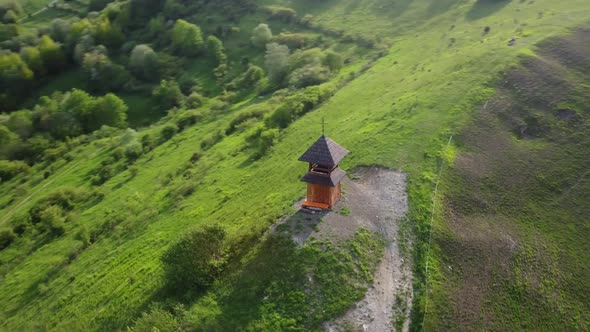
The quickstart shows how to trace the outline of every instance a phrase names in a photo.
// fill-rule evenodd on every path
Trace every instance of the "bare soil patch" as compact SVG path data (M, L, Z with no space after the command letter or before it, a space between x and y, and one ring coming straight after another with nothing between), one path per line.
M396 325L401 327L405 332L409 327L409 315L412 296L412 269L408 257L402 257L399 246L399 224L409 208L406 187L406 174L378 167L366 167L358 170L348 179L343 180L343 196L333 211L310 214L300 210L292 216L282 221L275 227L275 231L288 232L296 243L303 245L307 239L314 238L337 242L342 240L351 238L360 227L364 227L371 231L381 234L388 242L381 262L376 271L373 284L363 299L341 317L323 325L326 331L342 331L352 329L356 331L393 331ZM301 201L294 208L300 208Z

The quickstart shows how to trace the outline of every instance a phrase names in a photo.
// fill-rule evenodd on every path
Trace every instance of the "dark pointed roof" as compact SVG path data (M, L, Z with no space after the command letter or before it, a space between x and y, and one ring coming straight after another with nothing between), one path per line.
M330 139L323 135L297 160L311 163L315 163L319 165L332 167L336 165L350 152Z
M334 187L343 179L346 174L346 172L339 168L335 168L330 174L327 174L315 172L308 172L300 181L304 182Z

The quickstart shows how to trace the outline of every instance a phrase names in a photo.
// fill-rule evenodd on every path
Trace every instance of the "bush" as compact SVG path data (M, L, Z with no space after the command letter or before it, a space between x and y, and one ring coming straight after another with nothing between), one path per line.
M201 149L206 150L210 148L219 142L223 137L223 135L221 131L219 131L215 133L210 135L202 141L201 142L200 147L201 145Z
M229 125L225 132L227 136L234 133L239 126L243 123L251 119L260 119L267 113L268 109L256 109L256 110L245 112L240 113L235 117L231 120Z
M40 224L43 230L47 232L53 236L62 236L65 232L65 213L61 207L57 205L51 205L40 212Z
M196 92L192 92L186 99L186 107L189 108L197 108L203 105L205 101L205 97Z
M329 69L320 65L306 65L305 67L299 68L292 72L289 76L289 85L297 88L301 88L309 86L317 85L327 81L330 75Z
M159 86L153 90L152 94L156 100L157 103L162 109L167 110L171 108L176 106L180 106L183 102L184 97L177 82L172 80L170 81L162 80Z
M166 141L173 137L178 131L179 129L176 125L172 124L167 124L161 129L160 133L161 139L164 141Z
M1 230L0 231L0 250L2 250L9 246L15 239L17 237L11 229L3 229Z
M25 163L20 161L16 161L0 160L0 181L7 181L20 174L28 174L31 172L31 168Z
M273 38L273 41L278 43L281 44L287 45L290 49L297 49L302 48L306 45L307 41L307 39L305 35L298 33L282 33L277 36Z
M289 23L293 22L295 19L297 14L295 10L287 7L276 7L272 6L274 7L267 7L268 12L270 10L271 18L279 20L284 22Z
M163 256L162 259L166 281L170 289L183 292L190 291L201 291L212 284L220 275L227 260L226 254L225 241L226 231L218 226L208 226L204 228L191 231L185 235L168 249Z
M191 126L197 123L197 121L198 121L203 118L203 117L202 113L193 110L189 110L181 114L176 121L176 124L179 130L183 130L187 127Z
M130 160L135 160L140 157L143 153L143 148L142 144L138 141L136 140L126 145L125 150L124 152L126 157Z
M134 332L174 332L183 330L181 324L177 318L171 313L160 308L155 307L150 309L150 312L148 313L143 312L141 317L135 320L133 327L129 328L129 331Z

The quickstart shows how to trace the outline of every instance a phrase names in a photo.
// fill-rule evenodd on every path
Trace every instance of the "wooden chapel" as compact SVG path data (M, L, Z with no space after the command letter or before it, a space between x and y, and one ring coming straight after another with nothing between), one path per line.
M302 206L326 209L330 209L338 202L341 197L341 181L347 173L338 167L339 163L349 152L341 146L324 135L322 135L298 160L309 163L308 171L300 181L307 183L307 196Z

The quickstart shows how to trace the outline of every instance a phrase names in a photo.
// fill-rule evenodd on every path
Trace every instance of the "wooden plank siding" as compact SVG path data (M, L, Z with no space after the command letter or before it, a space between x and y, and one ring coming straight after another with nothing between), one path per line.
M307 201L310 202L328 205L329 208L332 208L337 202L340 198L341 193L340 182L334 187L316 184L308 184L307 189Z

